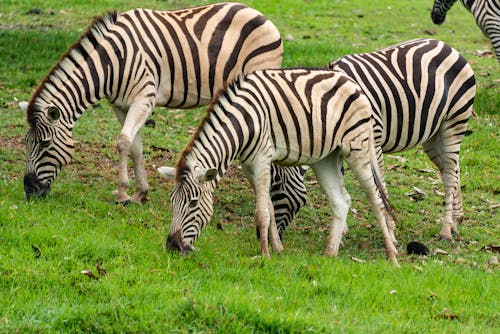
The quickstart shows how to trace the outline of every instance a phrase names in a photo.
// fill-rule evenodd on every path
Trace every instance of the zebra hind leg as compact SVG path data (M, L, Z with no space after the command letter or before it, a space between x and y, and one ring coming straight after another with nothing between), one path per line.
M349 150L343 153L347 162L368 198L373 214L374 214L381 229L387 256L390 261L397 265L397 256L398 252L395 246L394 236L388 223L392 218L392 214L391 207L388 200L385 196L382 184L383 184L378 167L373 140L366 140L366 136L360 135L348 142Z
M463 218L462 200L460 190L458 155L461 138L457 138L454 131L450 133L453 128L449 129L445 131L439 132L430 140L423 144L424 150L432 162L437 166L441 173L443 180L445 192L445 211L442 223L442 227L439 235L441 239L453 241L453 234L459 235L457 227L459 223Z

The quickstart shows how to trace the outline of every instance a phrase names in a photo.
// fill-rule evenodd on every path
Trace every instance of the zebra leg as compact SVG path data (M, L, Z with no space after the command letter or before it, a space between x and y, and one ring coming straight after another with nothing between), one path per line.
M384 175L384 165L383 152L381 147L377 145L375 148L375 152L377 160L378 166L378 171L381 189L385 197L389 201L389 195L388 193ZM395 247L397 247L398 243L395 237L395 221L392 215L388 215L390 216L386 216L388 229L389 229L389 233L392 241Z
M271 164L271 183L270 192L275 214L275 221L281 241L283 239L286 228L291 222L300 209L306 204L306 194L307 190L304 185L304 176L306 169L302 167L288 167Z
M251 164L245 163L243 166L245 173L254 187L256 195L256 223L261 245L261 254L267 258L271 258L268 247L268 237L272 247L275 252L280 253L284 250L280 240L274 217L274 210L270 196L269 187L271 177L270 174L270 161L260 162Z
M136 189L133 195L131 200L136 203L144 203L147 199L147 195L149 188L144 162L143 150L142 139L140 133L137 133L133 142L131 148L130 152L133 163L134 171L134 175L136 183Z
M333 154L313 165L312 166L314 172L323 191L327 196L333 212L333 221L331 227L327 245L325 249L325 255L330 256L337 256L340 244L347 225L346 222L348 211L351 203L351 199L344 186L344 179L342 169L342 159L338 153Z
M117 203L128 203L131 198L127 194L127 190L129 186L128 169L128 154L125 152L123 152L118 149L119 153L119 166L118 185L118 189L113 192L117 197L116 200ZM120 123L123 128L127 114L126 110L115 106L113 106L113 110L115 113Z
M397 265L397 256L398 252L390 232L387 221L391 215L390 206L381 186L382 182L376 159L374 146L372 141L367 139L366 136L360 135L359 136L347 142L350 148L344 155L347 162L368 198L372 211L378 222L382 232L386 253L390 261Z
M133 103L129 108L128 112L115 108L118 117L123 124L120 136L118 140L117 147L119 154L119 171L118 180L117 203L127 203L133 200L142 201L141 194L147 187L147 183L145 180L145 174L142 151L142 140L139 138L135 145L141 144L141 149L137 149L137 146L133 145L138 135L139 131L151 113L155 102L148 98L148 100L140 101ZM128 155L133 149L132 158L134 165L134 170L139 178L139 194L133 199L127 195L127 190L129 186L128 169ZM135 165L136 162L140 162L138 166Z
M445 123L442 127L447 130L439 132L427 142L423 144L424 150L430 159L438 168L442 176L445 190L445 211L442 223L442 227L439 234L440 238L447 240L453 240L452 234L458 234L457 225L463 218L462 200L460 190L458 154L461 138L455 135L456 128L448 128Z

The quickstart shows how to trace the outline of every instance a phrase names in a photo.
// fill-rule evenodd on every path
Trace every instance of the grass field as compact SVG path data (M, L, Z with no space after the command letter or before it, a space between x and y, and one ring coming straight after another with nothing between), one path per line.
M106 101L92 107L77 123L74 134L78 146L73 160L56 179L47 198L26 202L22 184L25 161L24 136L28 127L15 99L26 100L52 65L86 28L92 17L110 9L124 10L138 6L159 9L180 8L202 3L190 1L2 1L0 9L0 333L55 333L59 332L126 333L490 333L500 333L500 278L498 264L491 264L500 243L499 205L500 195L500 67L493 55L484 52L492 48L461 3L456 3L443 26L434 26L430 19L431 0L390 1L343 0L305 1L242 1L260 10L275 23L285 39L284 66L321 66L346 53L369 51L414 38L431 36L449 43L468 59L477 75L478 91L474 108L478 116L468 123L472 133L463 140L460 162L465 214L460 230L462 241L452 243L437 240L442 214L442 185L436 170L421 149L386 157L386 180L398 220L397 236L401 246L398 269L386 261L380 232L361 192L349 172L346 178L347 188L354 200L348 220L349 230L337 259L322 256L331 219L331 211L311 172L307 173L308 203L285 234L284 253L262 260L254 226L254 196L237 166L232 167L214 194L214 217L197 242L195 252L187 257L163 251L171 215L169 196L173 185L156 174L154 165L173 165L205 110L157 110L154 117L157 127L142 129L151 192L147 204L123 207L114 204L118 158L115 147L120 127ZM406 254L404 246L411 241L423 242L433 251L440 249L446 252L424 258ZM416 186L428 194L422 201L412 202L407 195ZM88 269L96 278L81 274Z

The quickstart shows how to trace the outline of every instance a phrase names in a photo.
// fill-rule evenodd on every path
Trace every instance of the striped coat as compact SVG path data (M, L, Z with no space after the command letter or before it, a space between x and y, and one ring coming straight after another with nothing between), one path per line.
M268 233L274 250L281 251L282 247L274 222L269 190L271 162L288 166L311 165L329 200L334 214L331 231L325 251L326 255L337 255L342 236L346 229L346 218L350 204L350 198L344 187L342 161L346 160L366 193L382 231L388 257L395 262L397 253L393 231L387 226L386 219L390 214L389 205L380 187L381 182L375 154L372 117L370 102L356 83L342 73L324 69L259 70L235 81L217 98L209 109L205 118L179 158L176 168L160 168L161 174L175 176L175 187L171 196L172 204L172 221L166 247L186 253L190 251L194 242L212 215L212 194L216 184L233 160L239 159L256 192L256 220L260 235L262 255L269 256Z
M282 44L279 32L274 25L256 10L238 3L223 3L172 11L156 11L144 9L136 9L120 14L112 12L96 19L87 31L59 60L35 91L29 103L21 103L21 107L26 111L29 128L27 136L27 161L24 182L26 197L48 194L50 185L63 166L71 160L74 150L72 131L75 123L87 107L104 97L111 102L122 127L117 146L120 157L119 164L117 201L125 203L129 201L140 202L144 201L149 188L145 171L140 130L155 106L178 108L191 108L208 104L216 92L222 88L237 75L261 68L279 67L282 59ZM132 198L126 194L129 184L127 162L129 153L133 161L136 190Z

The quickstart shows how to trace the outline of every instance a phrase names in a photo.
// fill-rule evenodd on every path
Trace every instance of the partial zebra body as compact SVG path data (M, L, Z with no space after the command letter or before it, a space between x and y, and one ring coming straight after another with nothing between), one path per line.
M452 239L452 233L458 233L457 226L464 216L462 206L459 172L459 152L462 139L467 128L467 122L473 112L472 108L476 90L474 74L469 64L458 52L442 42L431 39L417 39L386 48L375 52L345 56L331 63L329 67L337 71L341 71L358 83L371 102L375 124L374 128L376 149L381 173L383 172L383 161L382 152L397 152L410 149L422 144L425 152L441 172L445 189L445 213L440 234L441 238Z
M20 104L26 112L30 129L27 135L28 159L24 182L27 197L48 194L51 183L62 167L71 160L74 149L72 130L75 123L87 107L105 97L111 102L122 127L117 146L120 155L117 198L117 202L141 202L145 200L149 188L145 172L142 142L139 131L155 106L179 108L191 108L208 104L214 95L237 75L258 69L280 67L282 56L282 44L279 32L273 24L257 11L238 3L223 3L174 11L156 11L144 9L136 9L120 14L113 12L95 20L89 29L80 39L56 64L34 93L29 103ZM129 184L127 162L129 153L132 159L136 184L136 190L132 198L127 195Z
M467 10L469 10L473 15L477 23L484 35L490 39L498 61L500 64L500 0L460 0ZM442 24L445 20L447 12L457 0L435 0L434 3L431 14L432 21L436 24Z
M395 247L394 233L385 222L390 213L389 205L380 187L382 181L379 174L374 145L372 114L370 102L357 84L339 72L322 69L299 69L260 70L235 80L212 104L196 133L179 158L176 169L160 168L161 174L175 176L175 187L171 197L173 213L167 247L187 253L212 214L212 194L217 183L234 159L239 159L256 192L256 220L260 236L262 255L269 257L268 243L268 231L273 250L282 251L282 246L276 228L269 190L271 176L270 167L272 162L288 166L310 165L329 199L334 215L331 231L325 251L326 255L337 255L341 239L346 227L346 219L350 204L350 197L343 184L342 161L346 160L366 193L383 234L387 254L390 259L396 262L397 251Z

